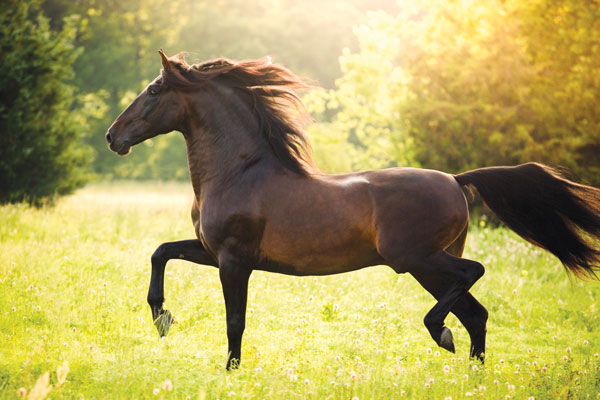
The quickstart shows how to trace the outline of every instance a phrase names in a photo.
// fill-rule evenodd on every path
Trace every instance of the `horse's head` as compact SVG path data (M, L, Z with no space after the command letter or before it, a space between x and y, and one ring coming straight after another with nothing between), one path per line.
M132 146L157 135L167 133L180 127L183 121L185 111L183 94L164 84L163 75L156 77L116 119L106 133L106 139L110 149L121 155L128 154ZM161 49L160 52L163 69L168 70L175 67L167 58Z
M161 49L162 74L146 87L133 102L113 123L105 135L110 149L122 155L127 154L132 146L154 136L176 130L183 132L187 139L198 147L201 143L221 146L229 156L233 148L245 151L270 151L280 160L284 167L300 174L306 174L312 167L310 145L302 127L308 116L295 90L309 88L302 80L284 67L274 64L268 59L233 61L221 58L189 66L182 57L167 58Z

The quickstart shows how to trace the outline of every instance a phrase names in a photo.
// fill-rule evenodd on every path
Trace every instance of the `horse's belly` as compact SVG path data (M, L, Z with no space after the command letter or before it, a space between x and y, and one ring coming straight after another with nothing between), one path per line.
M324 275L340 273L355 270L369 266L381 264L383 260L377 251L371 239L358 234L353 235L349 234L342 237L338 234L329 235L325 234L307 235L302 239L290 240L283 237L274 245L262 249L262 257L256 269L293 275Z
M329 260L312 260L308 263L302 262L287 263L268 259L263 260L255 269L260 270L298 276L319 275L329 275L352 271L371 266L382 264L384 261L374 249L371 254L365 255L360 260L354 259L343 260L339 259Z

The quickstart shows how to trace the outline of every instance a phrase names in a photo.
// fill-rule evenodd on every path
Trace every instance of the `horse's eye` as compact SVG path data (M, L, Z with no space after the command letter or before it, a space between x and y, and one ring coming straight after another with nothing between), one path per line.
M159 89L155 87L149 87L148 90L148 94L152 96L158 95L159 93Z

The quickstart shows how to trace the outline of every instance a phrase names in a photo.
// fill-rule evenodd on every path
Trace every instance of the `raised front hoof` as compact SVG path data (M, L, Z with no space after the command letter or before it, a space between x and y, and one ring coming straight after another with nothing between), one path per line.
M438 345L443 348L453 353L455 353L455 349L452 332L449 328L443 326Z
M174 318L169 310L159 310L159 316L153 321L156 327L161 338L162 337L166 336L174 322Z

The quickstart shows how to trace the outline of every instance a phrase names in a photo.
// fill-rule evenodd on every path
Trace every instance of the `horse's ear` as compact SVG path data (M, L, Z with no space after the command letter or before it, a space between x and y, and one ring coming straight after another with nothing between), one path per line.
M170 64L167 57L161 48L158 52L160 54L161 58L162 65L164 70L167 71L171 68Z

